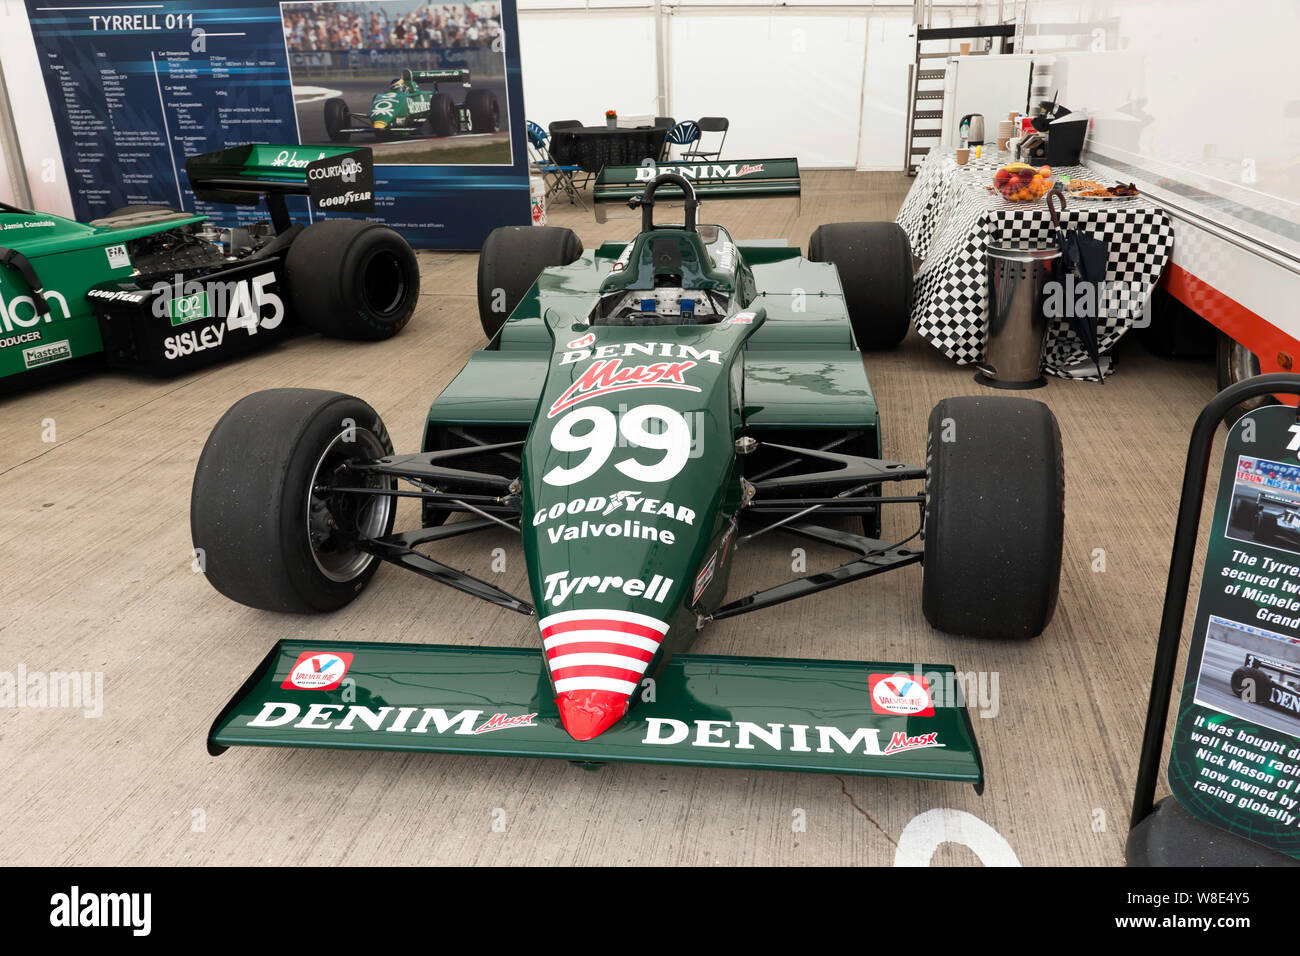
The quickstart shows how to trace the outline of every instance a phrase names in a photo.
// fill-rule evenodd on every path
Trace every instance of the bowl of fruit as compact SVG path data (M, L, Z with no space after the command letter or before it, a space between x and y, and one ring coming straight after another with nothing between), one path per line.
M1030 201L1039 199L1052 189L1054 181L1050 166L1035 167L1024 163L1012 163L998 168L994 178L994 186L1003 197L1010 201Z

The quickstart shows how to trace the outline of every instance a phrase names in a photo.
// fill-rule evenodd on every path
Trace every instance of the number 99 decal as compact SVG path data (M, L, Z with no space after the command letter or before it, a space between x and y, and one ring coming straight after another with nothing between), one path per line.
M572 467L556 466L543 476L544 483L556 486L567 486L590 478L603 467L613 453L620 433L630 444L642 448L661 450L663 454L656 463L646 464L631 456L614 462L616 470L637 482L654 483L669 481L680 472L690 455L691 437L686 418L667 406L650 404L631 408L618 419L610 410L600 407L587 407L571 411L557 422L550 436L551 445L556 451L570 453L586 451L588 455ZM646 426L651 419L664 423L662 430L651 431ZM575 434L575 426L588 422L592 426L581 434Z

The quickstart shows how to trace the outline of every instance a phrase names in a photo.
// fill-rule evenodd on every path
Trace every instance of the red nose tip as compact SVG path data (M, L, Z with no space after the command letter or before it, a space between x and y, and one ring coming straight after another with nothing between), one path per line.
M557 696L556 701L564 728L576 740L583 741L595 738L623 717L628 709L628 695L613 691L586 689L562 692Z

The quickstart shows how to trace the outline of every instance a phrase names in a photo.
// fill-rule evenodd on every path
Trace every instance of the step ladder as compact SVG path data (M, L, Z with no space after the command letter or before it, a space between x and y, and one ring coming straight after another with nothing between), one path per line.
M958 54L952 49L953 41L988 39L998 43L997 53L1011 52L1015 33L1015 24L936 28L916 27L916 54L914 62L909 68L909 120L905 140L904 166L909 176L913 176L929 151L941 141L943 123L943 105L947 58ZM934 49L942 41L944 49Z

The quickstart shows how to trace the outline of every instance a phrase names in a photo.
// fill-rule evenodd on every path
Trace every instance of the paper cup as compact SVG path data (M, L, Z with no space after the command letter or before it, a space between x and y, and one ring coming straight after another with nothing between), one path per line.
M956 152L956 161L958 165L965 165L968 163L970 154L970 149L966 148L959 148Z
M962 42L959 44L960 54L961 55L965 56L970 54L971 50L971 46L970 42Z

